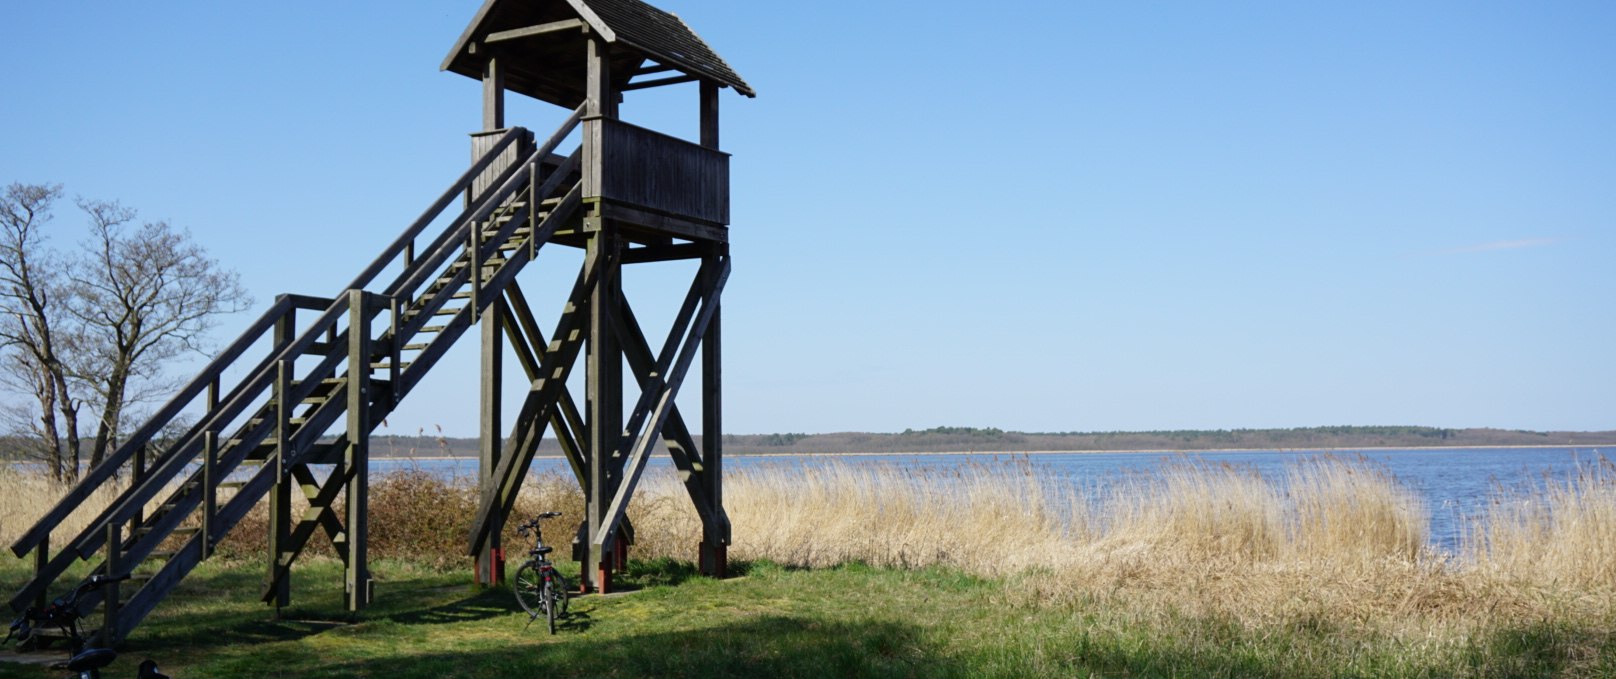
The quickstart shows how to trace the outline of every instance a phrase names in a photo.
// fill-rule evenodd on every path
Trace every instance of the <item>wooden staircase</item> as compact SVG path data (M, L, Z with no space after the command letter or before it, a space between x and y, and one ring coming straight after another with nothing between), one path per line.
M43 602L51 589L65 590L78 582L60 583L74 561L101 559L91 573L136 574L131 580L80 598L81 615L103 607L100 643L118 643L267 496L271 511L270 564L264 600L284 605L289 567L314 534L325 532L347 564L349 608L360 608L371 598L364 550L366 474L369 435L516 277L558 229L572 228L581 215L578 152L563 159L553 151L580 123L580 109L539 147L527 130L512 127L418 219L399 236L342 293L331 299L284 295L130 438L85 478L10 548L18 558L33 554L35 573L8 602L15 612ZM57 531L69 518L82 520L84 501L119 475L134 482L74 535ZM291 489L303 488L311 509L300 517L289 516ZM475 184L488 186L456 217L441 219ZM415 244L432 224L442 228L417 257ZM372 290L383 271L399 269L388 285ZM308 465L332 465L323 480ZM338 516L335 499L347 496L345 516ZM183 413L202 413L189 424Z

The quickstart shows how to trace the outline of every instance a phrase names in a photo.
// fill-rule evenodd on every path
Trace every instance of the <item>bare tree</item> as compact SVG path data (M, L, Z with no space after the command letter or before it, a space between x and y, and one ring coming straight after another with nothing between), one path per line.
M219 314L243 310L251 301L235 273L221 268L189 235L160 220L133 227L137 213L114 202L79 200L78 205L89 216L91 234L78 265L69 270L75 302L68 310L83 327L88 350L82 353L83 363L74 370L97 395L100 413L89 463L96 466L117 443L120 426L130 406L165 390L160 380L163 363L190 350L201 351L199 343Z
M218 314L238 311L251 303L236 274L220 267L187 233L160 221L135 226L137 213L114 202L78 199L77 203L90 222L81 250L65 258L47 246L46 225L61 194L61 186L11 184L0 198L0 385L27 397L28 404L7 404L0 412L30 456L45 462L59 481L77 480L81 444L80 411L87 406L98 414L88 463L98 466L115 446L133 407L169 390L162 371L164 363L190 350L202 351L200 342Z
M72 298L65 283L61 261L46 247L45 225L51 221L54 203L61 195L60 185L26 185L13 182L0 197L0 315L0 345L7 353L0 365L0 378L8 385L29 394L35 401L34 418L18 418L28 423L23 429L37 443L33 455L45 462L58 482L77 479L79 456L78 412L82 403L73 396L73 382L67 354L74 343L72 321L63 318Z

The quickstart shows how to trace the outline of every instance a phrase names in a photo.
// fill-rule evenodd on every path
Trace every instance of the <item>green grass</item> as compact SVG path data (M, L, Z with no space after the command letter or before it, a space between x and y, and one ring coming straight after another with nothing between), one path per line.
M950 569L894 570L855 565L815 570L788 569L766 563L750 565L745 576L720 582L695 576L687 563L661 560L636 563L625 579L640 590L622 596L577 598L559 635L548 635L541 621L529 627L506 590L476 591L467 584L468 573L436 571L398 562L376 563L377 599L373 607L352 620L341 609L340 565L320 561L301 566L294 581L294 603L277 622L256 598L262 570L254 565L205 564L134 633L108 677L133 676L135 662L149 656L174 677L265 676L332 677L640 676L1105 677L1492 677L1609 676L1616 672L1616 639L1608 631L1549 623L1496 629L1457 641L1355 631L1328 621L1304 618L1255 629L1230 620L1130 610L1125 602L1038 604L1021 581L980 578ZM55 677L62 673L0 662L0 677ZM0 583L10 588L25 575L16 562L0 567Z

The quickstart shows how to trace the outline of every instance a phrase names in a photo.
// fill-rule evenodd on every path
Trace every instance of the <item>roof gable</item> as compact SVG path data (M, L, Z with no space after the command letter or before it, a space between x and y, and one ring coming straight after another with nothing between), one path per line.
M625 84L629 73L649 58L691 76L734 88L743 95L755 98L756 92L681 19L639 0L486 0L442 64L442 69L480 79L484 57L472 53L489 34L573 19L580 20L610 46L615 85ZM566 107L574 107L583 100L584 38L582 31L565 31L497 44L495 53L511 55L505 60L506 88Z

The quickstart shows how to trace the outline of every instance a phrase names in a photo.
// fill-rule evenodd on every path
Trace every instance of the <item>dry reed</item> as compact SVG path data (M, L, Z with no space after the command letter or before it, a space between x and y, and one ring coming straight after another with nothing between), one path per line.
M1256 625L1364 625L1416 639L1460 639L1465 631L1515 621L1563 619L1610 621L1616 611L1616 467L1605 461L1564 482L1543 482L1531 493L1501 494L1487 515L1476 518L1460 556L1442 555L1427 549L1428 514L1412 493L1385 471L1364 461L1323 458L1292 467L1283 479L1265 479L1249 469L1183 462L1129 478L1094 496L1048 484L1048 475L1026 457L1007 463L970 462L947 468L807 461L759 465L730 472L724 488L734 537L730 558L818 568L852 562L903 568L942 566L1011 580L1022 595L1044 602L1113 602L1150 617L1208 613ZM476 500L475 482L411 470L380 475L371 485L371 554L447 567L464 567L464 539ZM682 486L671 474L652 472L629 508L637 556L693 559L701 529ZM550 541L565 555L573 523L583 517L582 497L572 478L549 472L530 477L517 505L518 518L556 509L568 518L550 527ZM0 542L15 540L62 489L33 476L0 467ZM262 559L263 505L220 546L223 557ZM111 490L94 496L78 514L86 519L113 497ZM507 525L506 548L516 554L526 546ZM310 557L330 552L317 537Z

